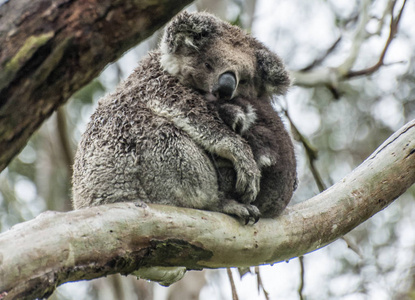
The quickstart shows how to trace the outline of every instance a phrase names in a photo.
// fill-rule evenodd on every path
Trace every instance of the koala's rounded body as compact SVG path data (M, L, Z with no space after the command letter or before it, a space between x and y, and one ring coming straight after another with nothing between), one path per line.
M212 110L205 98L226 96L231 99L237 97L248 99L267 98L268 94L283 94L289 86L289 77L280 59L260 43L239 29L206 13L191 14L184 12L173 19L167 28L160 48L143 59L137 69L113 93L101 99L81 139L75 159L73 177L73 201L75 209L114 202L140 200L147 202L218 211L238 216L246 219L250 217L257 219L260 213L254 202L260 190L261 173L249 144L242 136L233 130L220 118L217 110ZM217 157L228 163L229 178L222 178L215 165ZM234 199L227 198L228 192L221 190L221 181L232 182Z
M73 181L74 207L79 208L121 201L143 200L145 202L165 204L219 211L223 209L218 190L218 178L213 164L206 149L215 148L224 156L233 156L232 152L237 152L241 159L247 161L242 180L246 182L251 175L259 178L259 172L256 167L249 147L245 141L226 127L207 107L206 102L202 95L196 91L183 85L174 77L164 71L160 64L160 53L154 52L149 55L126 81L118 87L116 92L100 100L98 108L93 114L80 143L75 159Z

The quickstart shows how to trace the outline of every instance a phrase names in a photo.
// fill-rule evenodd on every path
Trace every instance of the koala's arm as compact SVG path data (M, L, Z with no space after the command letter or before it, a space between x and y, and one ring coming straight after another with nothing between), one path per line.
M236 189L237 193L241 195L241 200L248 204L254 201L259 191L260 181L260 171L256 163L251 149L247 142L240 136L231 130L221 119L217 117L202 104L196 106L186 105L175 109L171 107L162 107L153 108L157 114L169 119L177 127L186 132L197 144L211 153L223 158L227 159L233 163L237 176Z
M259 191L260 181L260 171L256 163L251 149L247 142L240 136L228 128L225 124L220 121L216 120L209 115L205 115L206 119L202 118L195 118L189 117L182 119L173 119L176 125L181 128L192 137L193 140L204 148L209 152L229 160L233 163L237 175L236 190L241 196L243 203L252 203L256 198Z

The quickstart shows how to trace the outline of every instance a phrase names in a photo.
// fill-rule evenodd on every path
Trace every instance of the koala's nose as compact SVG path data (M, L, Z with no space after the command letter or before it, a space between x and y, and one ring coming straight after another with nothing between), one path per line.
M230 99L232 96L236 87L236 78L233 72L227 72L220 75L217 86L214 88L213 93L218 95L220 99Z

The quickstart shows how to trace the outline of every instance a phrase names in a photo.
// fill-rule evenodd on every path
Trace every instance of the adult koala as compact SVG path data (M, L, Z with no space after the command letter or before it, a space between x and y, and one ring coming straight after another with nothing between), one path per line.
M242 97L252 99L285 91L289 83L288 75L278 57L253 38L247 35L238 28L230 25L207 13L190 13L183 12L174 18L167 28L159 50L151 53L143 59L137 69L120 85L114 93L101 99L82 137L75 158L73 177L73 204L76 209L113 202L140 200L149 203L155 203L217 211L237 216L247 220L251 217L257 220L261 212L253 204L259 191L261 174L247 141L229 127L208 104L205 95L215 95L222 98ZM218 184L222 179L218 175L215 165L216 158L229 161L232 167L235 199L227 198L228 192L221 191Z

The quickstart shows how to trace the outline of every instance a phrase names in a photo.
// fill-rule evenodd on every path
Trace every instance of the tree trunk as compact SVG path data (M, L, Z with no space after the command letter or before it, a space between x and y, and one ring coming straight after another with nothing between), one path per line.
M93 79L108 63L117 59L127 50L152 34L191 1L187 0L170 1L166 0L151 1L147 0L137 1L127 0L123 1L73 0L12 0L0 5L0 171L4 169L15 155L24 147L28 139L41 124L58 106L62 104L76 91Z
M320 248L339 238L387 206L415 182L415 120L398 131L383 144L362 164L342 180L324 192L306 201L288 208L278 219L262 219L253 226L242 225L235 219L224 214L199 210L139 203L116 203L65 213L45 212L35 219L15 226L10 230L0 235L0 294L6 299L29 299L50 295L56 286L68 281L91 279L115 273L128 274L144 267L163 267L184 266L191 269L231 267L243 267L284 261Z

